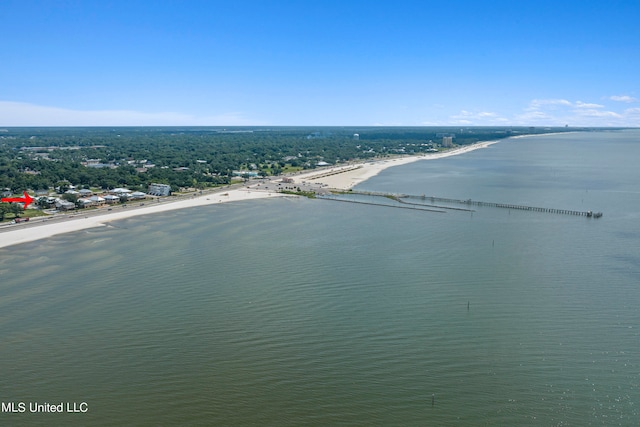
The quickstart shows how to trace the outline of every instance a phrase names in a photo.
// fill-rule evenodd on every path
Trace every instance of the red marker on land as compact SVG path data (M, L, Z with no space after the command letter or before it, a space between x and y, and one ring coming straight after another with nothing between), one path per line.
M16 197L12 198L3 198L2 197L1 202L5 202L9 203L13 202L18 203L24 203L24 208L26 209L28 205L32 203L33 199L32 197L28 195L25 190L23 198Z

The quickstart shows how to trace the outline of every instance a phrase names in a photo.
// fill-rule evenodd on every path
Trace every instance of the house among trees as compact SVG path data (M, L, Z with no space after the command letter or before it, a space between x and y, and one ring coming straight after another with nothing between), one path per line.
M129 195L130 199L136 200L139 199L145 199L147 196L147 194L142 192L141 192L138 191L134 192Z
M121 200L119 196L115 196L115 195L110 194L104 196L105 203L110 204L119 203Z
M110 189L110 193L116 195L121 196L119 195L128 194L132 192L132 191L126 188L115 188L111 190Z
M78 203L80 207L85 207L100 206L105 204L105 199L102 197L95 195L88 198L82 198L78 199Z
M59 210L63 211L74 210L76 207L75 203L69 202L62 199L58 199L55 203L56 209Z

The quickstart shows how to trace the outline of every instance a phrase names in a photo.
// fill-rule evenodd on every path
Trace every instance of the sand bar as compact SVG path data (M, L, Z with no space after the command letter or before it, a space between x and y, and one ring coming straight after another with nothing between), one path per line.
M114 206L112 210L102 209L83 212L77 211L71 214L58 214L51 217L35 219L27 223L0 226L0 248L38 240L62 234L106 225L110 221L192 207L254 199L285 196L275 192L257 190L255 186L247 188L230 189L198 196L181 196L178 200L164 203L146 202L144 207L130 207ZM346 190L378 174L385 169L410 163L421 160L433 160L458 155L491 145L499 141L488 141L437 153L393 158L351 164L338 167L326 168L289 176L297 183L311 182L328 188Z

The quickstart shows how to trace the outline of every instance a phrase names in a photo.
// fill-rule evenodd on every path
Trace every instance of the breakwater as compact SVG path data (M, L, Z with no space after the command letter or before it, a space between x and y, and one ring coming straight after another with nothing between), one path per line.
M400 209L407 209L424 211L429 212L442 213L446 213L446 211L441 209L431 209L429 206L416 204L412 206L403 206L372 202L363 201L350 199L343 199L335 197L327 196L317 196L318 199L335 201L342 202L359 204L375 206L380 206L393 208ZM417 207L419 206L425 206L423 207Z

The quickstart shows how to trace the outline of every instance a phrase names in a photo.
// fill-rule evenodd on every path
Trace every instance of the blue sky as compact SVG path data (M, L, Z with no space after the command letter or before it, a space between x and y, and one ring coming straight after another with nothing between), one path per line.
M148 1L132 0L1 0L0 5L0 126L141 125L353 125L362 126L385 125L414 126L431 125L640 126L640 0L443 1L273 0Z

